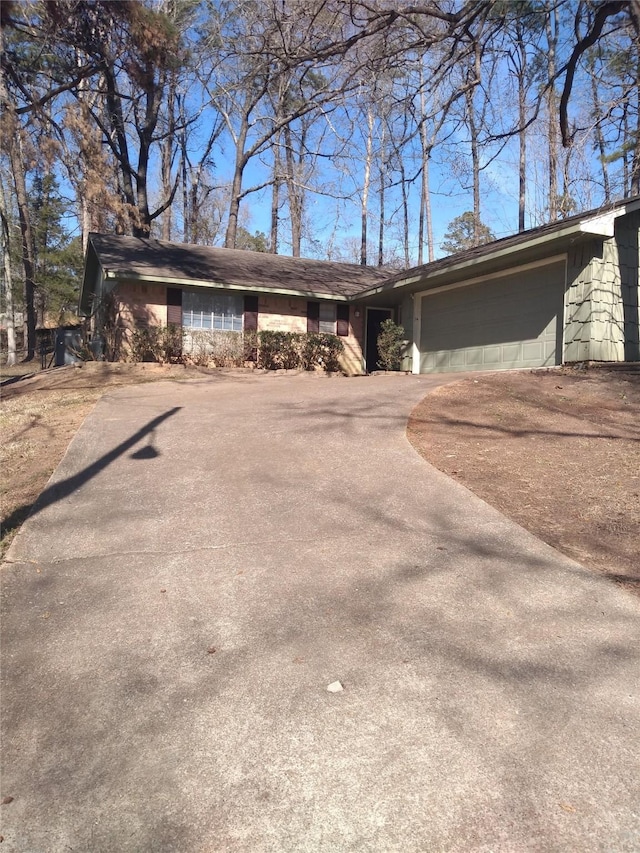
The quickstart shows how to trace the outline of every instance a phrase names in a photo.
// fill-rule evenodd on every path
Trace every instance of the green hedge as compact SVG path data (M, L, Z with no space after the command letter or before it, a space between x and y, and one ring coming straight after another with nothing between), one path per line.
M344 349L343 343L339 337L330 334L281 332L277 331L263 331L258 333L258 366L267 370L284 369L299 369L312 370L319 367L328 372L340 372L339 358Z
M329 334L270 331L239 333L220 332L207 335L205 340L197 331L191 332L192 342L188 352L183 352L183 340L188 330L174 327L152 327L140 326L134 329L130 340L132 361L215 363L219 366L240 366L246 362L257 362L258 367L269 370L284 369L296 369L313 370L318 367L328 372L337 372L341 370L339 359L344 350L343 342L339 337Z
M131 357L134 362L145 362L176 363L182 361L183 330L179 327L171 325L167 326L137 326L133 331L130 342L131 352Z
M388 371L395 371L400 370L402 363L402 352L404 344L404 328L389 318L382 322L377 340L377 344L379 355L377 366L381 369Z

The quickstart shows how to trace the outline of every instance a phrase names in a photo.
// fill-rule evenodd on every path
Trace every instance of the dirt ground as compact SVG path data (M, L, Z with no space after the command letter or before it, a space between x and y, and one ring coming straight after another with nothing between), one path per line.
M423 457L552 546L582 564L603 573L627 588L640 593L640 371L597 368L498 373L460 381L437 390L414 409L408 425L408 439Z
M498 373L455 382L428 396L413 412L408 425L408 437L416 449L429 461L538 536L575 560L640 593L640 372L600 369ZM187 381L210 371L177 365L88 363L83 366L52 369L4 386L0 390L0 498L2 509L0 557L64 454L71 439L102 393L116 386L165 379Z

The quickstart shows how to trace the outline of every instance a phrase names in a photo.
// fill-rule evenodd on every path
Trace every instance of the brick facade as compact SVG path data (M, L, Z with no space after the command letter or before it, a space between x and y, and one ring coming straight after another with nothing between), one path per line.
M167 289L165 285L126 281L118 284L116 295L116 305L124 344L130 330L136 325L167 325ZM303 297L293 297L270 294L260 294L258 301L258 331L278 331L296 333L307 333L307 299ZM341 361L343 370L350 375L363 373L364 308L351 305L349 313L349 335L339 337L344 346L344 354ZM188 335L185 344L188 350L189 342Z
M268 294L263 294L259 296L258 317L258 331L280 331L296 333L307 333L307 299L302 297L291 297ZM344 346L344 354L341 362L344 371L349 375L362 374L363 367L364 309L351 304L349 314L349 335L340 337Z
M130 328L134 325L141 325L158 326L167 324L167 304L166 287L161 284L138 282L119 282L117 289L117 308L121 324Z

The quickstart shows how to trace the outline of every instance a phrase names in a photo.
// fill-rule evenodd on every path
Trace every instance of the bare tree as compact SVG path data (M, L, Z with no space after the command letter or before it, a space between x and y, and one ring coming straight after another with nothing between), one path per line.
M3 180L0 176L0 241L2 246L3 260L3 269L5 300L5 321L7 336L7 366L15 365L17 356L14 320L13 293L13 281L10 252L11 245L8 210L5 196Z

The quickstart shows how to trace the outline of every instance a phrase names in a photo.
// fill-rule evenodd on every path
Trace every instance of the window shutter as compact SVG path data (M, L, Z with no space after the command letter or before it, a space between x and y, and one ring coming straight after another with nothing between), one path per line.
M177 288L167 288L167 325L182 326L182 290Z
M338 336L348 336L349 332L349 304L337 304L337 332Z
M319 302L315 302L307 301L307 333L319 333L319 320L320 306Z
M244 331L257 331L258 327L258 296L254 295L245 295L244 300L244 321L243 325Z

